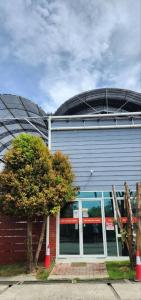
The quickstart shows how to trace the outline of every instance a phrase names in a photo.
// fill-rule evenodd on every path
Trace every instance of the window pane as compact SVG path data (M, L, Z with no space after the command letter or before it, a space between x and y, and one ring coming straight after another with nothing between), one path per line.
M112 198L112 192L105 192L103 194L105 199L107 196L108 198Z
M116 237L115 230L116 229L112 230L106 230L107 246L107 252L108 256L117 256L117 250ZM115 228L115 225L114 227Z
M112 199L104 199L105 214L105 217L114 217L113 201Z
M124 204L124 200L118 200L119 209L121 214L121 218L122 217L126 216Z
M94 201L82 201L82 207L83 227L83 238L84 254L89 255L89 254L96 255L104 254L103 238L102 219L101 206L101 202L100 200L96 200ZM89 220L89 224L90 222L92 223L88 225L87 220Z
M77 224L60 224L60 254L69 255L75 255L79 254L79 225Z
M77 210L78 212L78 202L76 201L74 202L70 202L65 205L61 210L60 214L60 218L73 218L74 216L74 211L75 211Z
M116 192L116 196L119 197L123 198L124 196L124 192Z
M103 237L102 224L83 224L83 240L84 250L84 254L89 255L89 254L96 255L104 254L103 239Z
M101 198L102 197L102 193L100 192L82 192L78 193L77 197L80 198Z
M82 215L84 211L85 215L87 211L87 217L101 217L101 201L99 200L96 201L83 201L82 204Z

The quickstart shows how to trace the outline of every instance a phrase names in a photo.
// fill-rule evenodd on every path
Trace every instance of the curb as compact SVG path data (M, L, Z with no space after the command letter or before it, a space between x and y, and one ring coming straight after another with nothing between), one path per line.
M128 282L125 280L112 280L102 279L104 280L94 279L96 280L91 279L87 280L83 279L77 279L73 278L75 279L71 279L55 280L46 280L42 281L44 280L25 281L27 280L21 281L10 280L6 281L0 281L0 285L5 285L22 284L34 284L32 285L41 284L50 284L55 283L53 284L60 283L70 283L74 284L81 283L90 283L102 284L104 283L109 285L110 284L116 283L120 283L124 284ZM128 281L130 283L136 283L135 281L129 280Z

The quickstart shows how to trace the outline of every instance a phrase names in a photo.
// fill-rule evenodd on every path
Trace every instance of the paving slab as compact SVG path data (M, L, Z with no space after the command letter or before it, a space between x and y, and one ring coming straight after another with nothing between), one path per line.
M82 283L76 284L67 284L61 283L57 284L53 283L53 284L49 283L51 284L29 285L15 285L3 293L3 295L0 295L0 300L55 300L112 300L116 299L115 296L109 286L103 283L104 284L80 284Z
M77 279L86 280L99 279L108 278L108 274L107 272L106 265L103 261L103 263L86 263L82 262L80 263L57 263L54 267L48 278L48 280L63 280L67 279L71 280L77 278Z
M0 277L0 282L13 281L22 281L20 282L25 281L37 281L36 275L34 274L20 274L22 275L10 276Z
M121 299L124 300L141 300L141 282L136 283L132 282L127 283L127 282L125 283L112 283L112 285L115 290L118 294Z
M0 285L0 294L2 294L2 292L6 289L7 289L8 286L6 285Z

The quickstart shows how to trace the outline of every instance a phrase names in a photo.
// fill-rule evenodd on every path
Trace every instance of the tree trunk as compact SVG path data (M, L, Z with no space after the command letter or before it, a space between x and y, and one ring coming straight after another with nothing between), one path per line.
M40 235L38 244L35 256L35 260L34 261L35 267L37 267L39 257L43 242L45 233L46 225L46 223L47 217L44 217L42 226Z
M32 239L32 222L31 220L27 220L27 272L29 273L33 272L34 268L33 261L33 254Z

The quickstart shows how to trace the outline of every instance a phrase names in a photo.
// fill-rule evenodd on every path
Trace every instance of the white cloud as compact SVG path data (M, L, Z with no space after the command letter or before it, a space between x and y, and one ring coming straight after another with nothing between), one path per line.
M141 90L140 75L141 37L141 1L124 0L84 0L14 0L14 6L12 1L6 0L0 2L0 17L4 30L9 37L9 46L11 53L15 58L29 67L32 66L36 72L40 71L38 86L41 92L48 96L50 100L49 103L43 102L44 108L54 110L64 101L70 97L80 92L102 86L113 86L127 88L139 91Z

